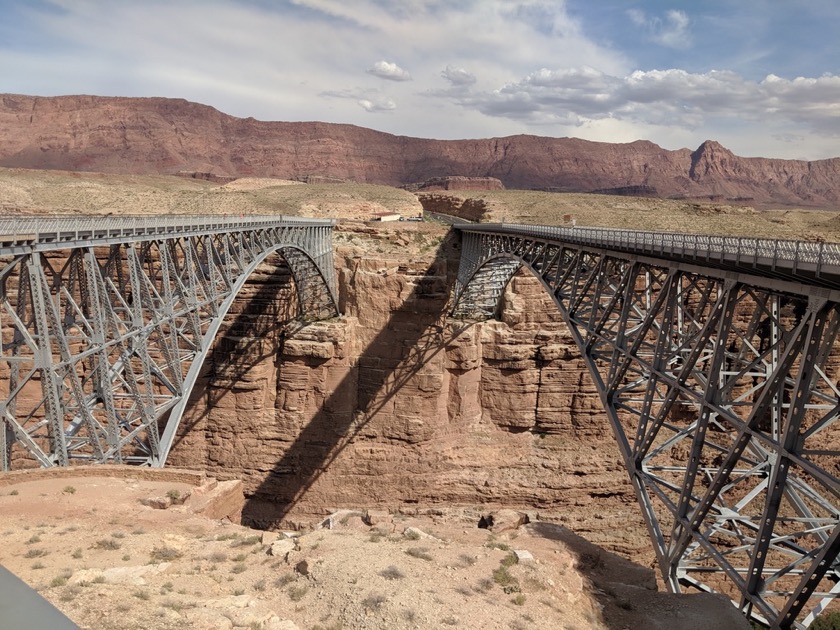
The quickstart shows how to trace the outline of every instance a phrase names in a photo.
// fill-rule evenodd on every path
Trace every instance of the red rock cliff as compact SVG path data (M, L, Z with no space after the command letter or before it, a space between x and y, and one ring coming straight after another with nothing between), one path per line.
M288 178L325 177L391 185L414 184L440 176L495 177L507 188L538 189L577 192L609 192L665 197L709 198L772 205L793 205L837 208L840 204L840 158L812 162L738 157L715 142L706 142L693 152L687 149L668 151L644 140L626 144L597 143L577 139L524 136L471 140L441 141L396 136L354 126L311 122L266 122L232 117L206 106L178 99L71 96L51 98L0 94L0 166L130 173L172 173L186 171L225 176L255 175Z
M341 246L338 261L343 318L287 331L262 325L289 309L287 277L267 270L245 289L235 309L234 320L207 366L184 422L169 464L202 468L214 476L244 478L248 497L244 518L263 527L311 520L337 507L464 509L478 513L493 506L519 507L562 522L597 543L641 559L650 555L645 530L598 398L573 341L549 297L529 274L516 278L505 300L504 321L467 325L444 318L457 264L457 251L448 239L439 250L412 257L377 254L376 238L390 240L406 250L418 239L407 226L388 234L364 233L365 248ZM360 243L357 232L343 240Z

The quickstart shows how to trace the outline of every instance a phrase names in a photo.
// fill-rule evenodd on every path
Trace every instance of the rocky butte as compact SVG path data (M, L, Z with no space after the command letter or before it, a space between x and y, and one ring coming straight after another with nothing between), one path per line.
M428 180L452 176L496 178L507 188L640 195L668 198L690 198L764 206L837 207L840 200L840 158L806 161L738 157L716 142L706 141L696 149L666 150L648 141L615 144L522 135L501 138L444 141L396 136L354 126L309 122L269 122L231 117L211 107L178 99L81 96L43 97L0 94L0 166L13 167L148 174L172 174L182 171L202 173L215 177L263 176L314 181L345 180L401 186L415 185Z

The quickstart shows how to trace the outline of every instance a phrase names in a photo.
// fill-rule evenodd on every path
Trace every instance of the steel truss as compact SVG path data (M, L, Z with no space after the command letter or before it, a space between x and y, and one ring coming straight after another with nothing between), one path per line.
M212 342L235 297L254 269L274 251L283 256L295 281L300 317L320 319L338 315L332 245L332 222L280 217L254 217L232 221L198 217L168 217L146 218L16 219L13 225L0 218L0 290L0 412L3 422L0 439L1 470L11 470L13 459L33 459L42 466L65 466L73 463L130 463L162 467L165 463L182 414Z
M718 265L698 264L709 252L663 260L664 254L618 251L590 239L571 243L560 230L497 226L456 226L463 233L462 255L453 316L474 319L494 318L509 280L524 265L537 277L553 297L577 343L597 387L645 519L663 578L671 591L712 590L728 594L744 613L772 627L806 627L840 592L840 482L840 390L837 385L840 355L834 346L840 324L840 292L829 288L836 281L829 264L806 272L821 286L799 283L791 261L738 265L717 257ZM759 266L773 270L764 277Z

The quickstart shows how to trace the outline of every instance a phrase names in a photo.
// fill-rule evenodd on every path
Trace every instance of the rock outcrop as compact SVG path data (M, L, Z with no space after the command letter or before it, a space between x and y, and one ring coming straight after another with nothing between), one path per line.
M334 509L466 510L477 520L491 508L511 507L556 520L610 549L644 560L650 555L645 530L599 400L572 339L542 287L529 276L516 277L506 298L503 321L472 324L446 320L446 305L458 266L454 239L445 241L437 251L410 258L376 254L376 247L341 247L338 252L341 305L343 318L300 328L266 327L267 314L283 312L279 302L287 298L284 275L261 274L266 284L246 287L232 323L205 370L169 461L172 465L199 467L218 478L241 477L246 485L245 521L265 528L317 521ZM370 238L370 228L359 226L359 235Z
M492 177L473 177L450 176L433 178L417 184L403 186L407 189L414 191L468 190L503 190L504 186L500 179Z
M594 192L744 202L761 205L837 208L840 203L840 158L809 162L805 161L738 157L714 142L705 142L694 152L686 148L670 152L648 141L616 144L522 135L501 138L443 141L396 136L354 126L311 122L266 122L232 117L210 107L178 99L80 96L42 97L0 94L0 166L147 174L201 173L208 177L268 176L305 181L351 181L399 186L445 177L496 178L507 188L551 190L565 192Z

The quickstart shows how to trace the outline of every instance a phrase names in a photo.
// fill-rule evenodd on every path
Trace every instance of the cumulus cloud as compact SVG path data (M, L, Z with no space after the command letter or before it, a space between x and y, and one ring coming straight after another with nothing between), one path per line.
M378 99L374 101L367 99L362 99L358 100L358 104L367 111L373 113L392 111L396 109L396 103L389 98Z
M385 61L379 61L366 71L367 73L382 79L401 82L411 80L411 74L396 64Z
M646 31L651 40L663 46L671 48L687 48L691 43L689 30L690 22L689 18L684 11L676 10L667 11L664 18L649 16L639 9L631 9L626 12L633 23Z
M817 78L784 79L770 74L761 82L750 81L732 71L711 71L707 73L692 73L679 69L636 71L624 77L611 76L592 68L583 67L572 69L542 69L493 91L470 94L459 100L463 106L477 109L487 115L539 123L582 124L589 121L607 118L651 125L696 127L712 119L745 120L806 125L821 133L840 136L840 76L827 75Z
M447 65L445 69L441 72L441 76L449 82L453 87L463 87L475 84L477 80L475 75L463 68Z

